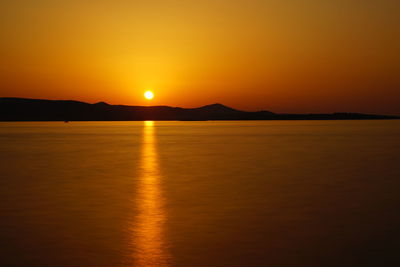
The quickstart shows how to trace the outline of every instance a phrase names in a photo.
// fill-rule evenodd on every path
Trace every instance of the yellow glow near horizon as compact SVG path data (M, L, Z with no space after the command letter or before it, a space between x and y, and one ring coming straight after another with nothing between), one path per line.
M144 94L144 97L148 100L150 100L154 98L154 93L153 92L148 90L148 92L147 90Z

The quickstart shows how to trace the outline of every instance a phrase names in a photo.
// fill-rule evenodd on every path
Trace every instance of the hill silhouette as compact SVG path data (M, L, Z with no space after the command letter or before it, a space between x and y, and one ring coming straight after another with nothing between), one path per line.
M111 121L154 120L335 120L358 119L400 119L396 116L377 115L354 113L311 114L278 114L268 111L247 112L234 109L218 103L196 108L186 108L163 106L141 106L111 105L104 102L93 104L70 100L50 100L17 98L0 98L0 121Z

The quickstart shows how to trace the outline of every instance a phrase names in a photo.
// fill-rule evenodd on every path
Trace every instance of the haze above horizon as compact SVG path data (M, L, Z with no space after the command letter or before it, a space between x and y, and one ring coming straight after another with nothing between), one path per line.
M5 0L0 3L0 27L3 42L0 43L0 97L16 97L50 99L74 99L91 103L102 101L113 104L198 107L210 103L221 103L243 110L268 110L291 113L327 113L339 111L386 114L400 114L400 34L400 2L393 0L344 0L264 1L260 0L168 1L155 0L145 1L106 0L92 1L55 1ZM143 93L149 90L156 96L150 101L143 98Z

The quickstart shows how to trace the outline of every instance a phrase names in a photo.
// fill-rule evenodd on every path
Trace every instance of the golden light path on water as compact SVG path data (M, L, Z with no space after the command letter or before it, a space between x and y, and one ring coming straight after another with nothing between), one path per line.
M162 177L159 170L154 121L144 121L141 154L141 170L139 179L137 195L136 194L137 212L132 229L133 235L132 246L134 249L132 262L134 267L155 266L161 267L170 266L170 257L166 249L167 246L164 235L164 225L166 218L164 207L164 200L160 186L160 181Z

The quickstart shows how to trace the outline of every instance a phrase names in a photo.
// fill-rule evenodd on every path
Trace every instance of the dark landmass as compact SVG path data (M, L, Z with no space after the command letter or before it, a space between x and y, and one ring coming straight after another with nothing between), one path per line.
M351 113L313 114L278 114L268 111L247 112L238 110L219 104L214 104L196 108L184 108L164 106L138 106L112 105L102 102L94 104L90 104L82 102L69 100L47 100L16 98L0 98L0 121L131 121L154 120L351 120L374 119L399 119L400 117L396 116L378 115Z

